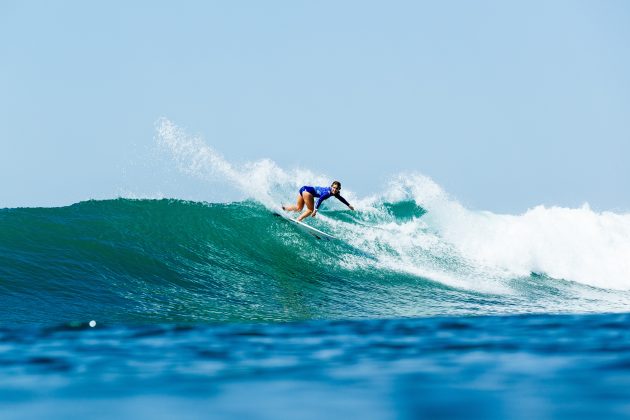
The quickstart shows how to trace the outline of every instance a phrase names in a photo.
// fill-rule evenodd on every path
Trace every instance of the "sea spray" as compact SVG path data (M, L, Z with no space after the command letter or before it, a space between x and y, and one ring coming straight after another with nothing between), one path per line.
M452 286L485 291L505 292L510 279L528 276L533 273L580 283L604 289L630 290L630 215L608 212L596 213L586 205L577 209L538 206L520 215L505 215L467 209L429 178L419 173L401 173L392 178L381 194L360 198L346 188L344 192L358 210L351 223L329 219L324 211L317 222L326 225L350 244L375 256L379 265L439 281ZM158 144L171 155L181 170L201 178L217 177L269 208L278 208L280 203L292 201L299 186L306 184L325 185L331 181L329 177L301 169L284 170L267 158L238 167L228 162L198 136L191 136L167 119L161 119L156 123ZM427 214L408 219L392 218L387 205L412 201ZM341 208L329 199L325 207L336 209Z

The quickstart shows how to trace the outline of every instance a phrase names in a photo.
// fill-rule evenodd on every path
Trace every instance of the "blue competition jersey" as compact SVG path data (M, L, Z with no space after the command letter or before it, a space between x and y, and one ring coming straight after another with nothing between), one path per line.
M307 191L315 197L318 197L315 207L315 209L318 209L322 202L327 199L334 195L331 192L331 187L326 187L314 186L316 187L308 186L303 186L298 193L302 194L303 191ZM342 196L338 194L339 195L334 196L347 206L350 204Z

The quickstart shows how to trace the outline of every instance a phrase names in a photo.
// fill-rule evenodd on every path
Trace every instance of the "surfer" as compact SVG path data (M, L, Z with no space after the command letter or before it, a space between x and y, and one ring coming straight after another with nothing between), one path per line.
M294 211L298 212L303 210L305 204L307 208L298 218L297 221L301 221L308 216L315 217L320 206L323 201L333 196L350 208L351 210L355 210L353 206L349 204L347 200L340 195L341 185L340 181L334 181L330 187L308 186L304 186L300 188L296 205L283 205L281 209L288 211ZM319 198L315 204L314 197Z

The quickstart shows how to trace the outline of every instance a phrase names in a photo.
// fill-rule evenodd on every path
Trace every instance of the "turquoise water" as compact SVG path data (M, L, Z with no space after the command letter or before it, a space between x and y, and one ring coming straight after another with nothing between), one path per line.
M258 202L205 203L176 200L112 200L83 202L62 208L0 209L0 408L4 418L64 418L75 412L97 418L148 416L204 418L210 410L220 417L348 417L386 418L449 417L519 418L590 417L596 413L621 418L630 415L630 381L629 288L624 286L625 216L596 214L588 210L538 209L519 217L482 214L440 213L405 197L399 200L376 200L356 213L329 209L307 222L341 239L329 242L308 236ZM580 244L571 237L579 228L562 230L562 221L575 217L594 217L592 241ZM570 253L545 233L546 240L520 235L517 227L533 218L541 231L567 236L558 243L574 243ZM608 254L621 258L616 266L598 257L598 241L604 236ZM514 242L499 241L505 231ZM483 227L487 235L473 236ZM540 220L556 220L549 227Z
M7 209L0 211L0 275L5 325L34 324L56 324L93 319L108 324L239 321L296 321L300 320L411 317L442 315L477 315L543 312L562 313L616 311L627 311L630 305L627 291L609 290L532 273L522 276L504 276L488 280L482 277L452 250L420 248L415 256L395 243L397 233L385 232L383 237L356 239L393 222L396 228L412 220L421 220L425 211L406 202L384 204L385 216L372 220L361 220L357 213L327 212L328 222L310 219L312 223L343 238L353 236L355 241L318 242L257 203L208 204L169 200L119 200L91 201L61 208ZM426 277L415 273L416 266L429 266ZM433 237L427 228L412 234ZM461 283L439 280L462 277Z

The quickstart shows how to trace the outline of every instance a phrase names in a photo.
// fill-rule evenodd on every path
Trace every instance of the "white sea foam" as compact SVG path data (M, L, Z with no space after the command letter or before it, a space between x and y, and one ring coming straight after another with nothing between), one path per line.
M383 194L360 199L346 188L344 194L359 211L353 224L322 215L318 223L330 224L336 235L374 258L358 261L354 259L346 260L344 264L375 264L381 267L424 277L453 286L485 291L506 292L505 280L540 272L554 278L568 280L604 289L630 290L630 215L593 211L586 205L576 209L538 206L520 215L504 215L466 209L429 178L420 174L401 174L393 178ZM306 184L327 185L331 178L305 169L284 170L268 159L234 166L203 141L202 137L189 135L167 119L160 119L156 124L158 145L171 155L181 171L205 180L220 179L270 208L278 208L280 203L294 200L297 188ZM383 203L394 203L411 200L428 212L421 217L397 220L384 208Z
M407 174L396 179L390 189L395 196L387 199L412 199L429 212L423 218L431 230L435 232L446 242L453 245L460 255L478 267L483 267L501 277L527 276L532 272L545 274L553 278L570 280L596 287L608 289L630 290L630 215L610 212L595 212L586 204L577 209L538 206L520 215L505 215L482 211L470 211L443 192L436 184L424 176Z

